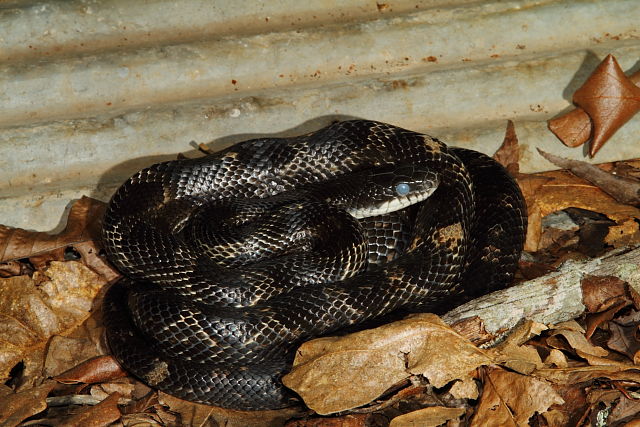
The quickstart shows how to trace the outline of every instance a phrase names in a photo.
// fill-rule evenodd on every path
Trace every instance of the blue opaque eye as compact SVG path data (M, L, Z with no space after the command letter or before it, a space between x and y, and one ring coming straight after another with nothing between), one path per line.
M398 195L403 196L407 195L410 191L410 187L408 184L404 183L401 183L396 186L395 190Z

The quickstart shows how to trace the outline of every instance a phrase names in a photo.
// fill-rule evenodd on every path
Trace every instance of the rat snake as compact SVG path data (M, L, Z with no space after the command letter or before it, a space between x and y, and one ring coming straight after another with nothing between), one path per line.
M279 382L291 363L294 350L301 341L402 310L442 312L480 295L509 285L523 245L526 226L525 204L516 183L495 160L471 150L449 147L434 138L379 122L356 120L336 123L310 134L291 138L260 138L239 143L219 152L198 159L182 159L156 164L133 175L112 197L103 221L103 238L108 259L127 277L108 289L103 305L108 343L114 355L126 369L153 387L187 400L235 409L256 410L290 406L297 398ZM426 187L426 199L399 206L392 213L374 209L373 216L347 214L360 208L346 205L351 197L366 201L374 186L368 182L381 182L397 194L412 193L415 186Z

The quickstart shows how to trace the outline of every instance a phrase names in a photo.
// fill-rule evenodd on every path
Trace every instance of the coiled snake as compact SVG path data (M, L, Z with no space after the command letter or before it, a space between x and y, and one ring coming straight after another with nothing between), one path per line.
M294 138L263 138L243 142L203 158L177 160L153 165L130 178L111 199L104 220L103 235L107 256L126 277L107 291L104 308L109 348L125 368L151 386L188 400L231 408L255 410L288 406L296 399L279 381L290 365L294 349L301 341L400 310L442 312L468 299L509 285L523 245L526 225L525 205L517 185L500 165L480 152L448 147L437 139L379 122L356 120L337 123L312 133ZM374 207L362 208L370 200Z

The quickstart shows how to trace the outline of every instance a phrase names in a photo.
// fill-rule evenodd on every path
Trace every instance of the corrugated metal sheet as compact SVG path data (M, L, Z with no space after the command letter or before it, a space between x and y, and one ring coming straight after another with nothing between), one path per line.
M607 53L614 53L625 70L636 68L640 51L640 4L637 0L389 1L252 1L74 0L41 2L15 1L0 4L0 223L39 229L54 229L70 200L86 194L106 200L118 184L139 168L193 149L189 141L206 142L215 149L253 136L298 134L316 129L337 118L360 117L384 121L441 137L450 143L492 153L502 140L506 119L514 119L523 148L523 172L544 170L550 167L535 151L536 147L577 159L584 151L565 149L546 128L546 120L569 107L572 93ZM630 121L596 157L598 162L640 156L636 141L640 119Z

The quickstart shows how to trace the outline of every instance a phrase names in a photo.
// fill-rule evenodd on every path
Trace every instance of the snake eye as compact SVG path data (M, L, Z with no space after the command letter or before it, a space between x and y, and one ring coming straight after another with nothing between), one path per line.
M403 196L409 194L410 190L410 186L406 183L400 183L396 185L395 190L398 195Z

